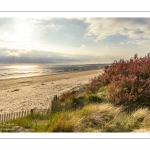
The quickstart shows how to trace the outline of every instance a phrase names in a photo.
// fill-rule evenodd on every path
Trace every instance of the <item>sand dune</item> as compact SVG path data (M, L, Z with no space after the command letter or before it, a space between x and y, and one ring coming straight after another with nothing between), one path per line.
M31 77L14 79L10 79L0 80L0 113L17 111L26 110L33 108L37 108L42 109L48 108L54 96L55 95L59 96L61 94L66 91L71 90L71 89L80 87L86 84L93 78L103 72L102 68L101 70L96 70L77 72L68 73L60 74L50 75Z

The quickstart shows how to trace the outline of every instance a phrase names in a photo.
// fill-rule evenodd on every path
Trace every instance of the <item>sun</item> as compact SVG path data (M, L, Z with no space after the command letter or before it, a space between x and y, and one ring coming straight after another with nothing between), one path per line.
M29 24L24 22L19 22L21 23L17 23L15 26L15 39L18 41L24 42L28 40L31 35L31 28Z

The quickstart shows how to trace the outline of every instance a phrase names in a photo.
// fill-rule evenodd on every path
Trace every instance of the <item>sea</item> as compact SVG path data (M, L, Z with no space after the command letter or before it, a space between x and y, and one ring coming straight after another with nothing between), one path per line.
M37 76L44 75L57 74L71 72L76 72L80 71L93 70L100 69L105 68L103 67L110 65L108 64L71 64L73 65L63 64L64 65L60 64L0 64L0 79L20 78L25 77Z

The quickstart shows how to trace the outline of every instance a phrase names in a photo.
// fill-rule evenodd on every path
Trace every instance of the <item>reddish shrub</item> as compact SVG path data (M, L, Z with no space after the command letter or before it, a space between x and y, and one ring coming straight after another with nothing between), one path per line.
M108 89L110 93L111 97L109 99L113 101L118 104L127 103L132 103L136 101L141 102L147 102L150 98L150 54L140 59L136 53L133 59L132 57L131 59L126 61L122 59L118 61L114 61L110 66L106 66L104 70L104 73L94 78L88 86L87 88L87 92L90 93L96 92L98 91L100 87L108 85Z

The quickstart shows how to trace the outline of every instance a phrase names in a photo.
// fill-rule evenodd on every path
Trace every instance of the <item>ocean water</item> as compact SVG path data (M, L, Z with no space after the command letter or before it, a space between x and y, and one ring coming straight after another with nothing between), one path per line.
M17 78L25 77L36 76L42 75L57 74L69 72L81 71L88 70L92 70L104 68L104 66L109 65L107 64L84 64L78 65L80 64L74 65L67 65L49 64L40 64L42 65L37 64L33 64L29 65L30 64L24 65L19 65L21 64L13 65L2 65L1 63L0 68L0 79Z

